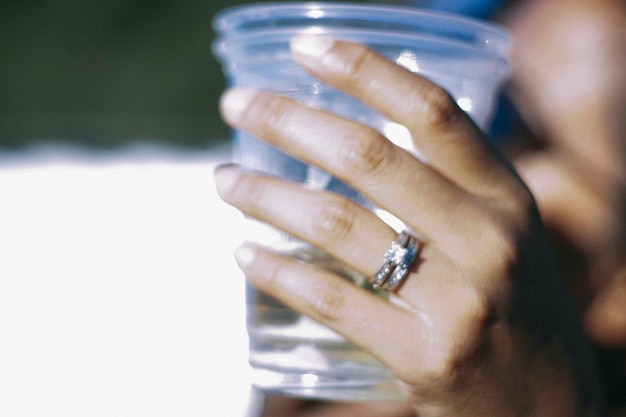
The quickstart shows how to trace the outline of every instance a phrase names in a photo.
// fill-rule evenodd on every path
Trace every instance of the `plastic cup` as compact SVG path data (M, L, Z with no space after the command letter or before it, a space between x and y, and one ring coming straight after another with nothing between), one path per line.
M293 62L289 50L289 39L303 32L326 34L338 38L365 43L399 65L425 76L447 89L460 105L482 129L488 125L496 95L509 70L508 61L509 36L502 28L472 19L410 8L342 3L265 3L235 7L221 12L214 18L214 28L218 35L213 45L213 52L221 61L229 85L256 87L289 96L307 104L368 125L380 131L396 144L414 152L408 132L404 127L390 121L360 103L316 80ZM394 400L406 397L393 375L375 359L351 344L335 332L293 311L250 287L247 291L247 322L253 385L261 389L294 396L339 400ZM371 209L377 210L358 193L324 171L296 160L242 131L234 131L235 159L244 166L316 188L338 192ZM249 237L282 252L311 263L317 263L370 290L367 279L350 270L316 248L249 219Z

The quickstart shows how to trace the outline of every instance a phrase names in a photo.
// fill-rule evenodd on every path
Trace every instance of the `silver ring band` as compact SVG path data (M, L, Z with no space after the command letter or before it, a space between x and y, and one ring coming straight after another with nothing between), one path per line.
M392 243L384 255L384 262L372 280L372 287L376 290L390 291L397 287L409 274L412 265L418 253L418 242L416 238L404 229Z

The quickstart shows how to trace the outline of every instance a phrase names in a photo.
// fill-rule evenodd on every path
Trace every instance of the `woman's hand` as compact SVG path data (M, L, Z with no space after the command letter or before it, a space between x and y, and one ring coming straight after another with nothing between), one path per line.
M349 94L409 130L426 163L392 144L376 130L276 95L240 88L225 93L221 105L224 119L235 128L244 129L301 160L323 168L364 194L370 201L404 221L421 241L420 257L404 284L386 301L322 269L290 259L262 247L245 244L237 252L238 263L253 285L298 311L330 327L385 363L403 383L419 416L557 416L600 415L595 384L580 331L564 296L532 197L517 175L488 144L479 130L444 90L388 61L363 46L320 36L297 37L292 44L294 59L321 80ZM226 165L215 173L220 197L240 210L321 248L364 275L373 276L382 263L382 256L397 233L371 212L338 195L314 190Z

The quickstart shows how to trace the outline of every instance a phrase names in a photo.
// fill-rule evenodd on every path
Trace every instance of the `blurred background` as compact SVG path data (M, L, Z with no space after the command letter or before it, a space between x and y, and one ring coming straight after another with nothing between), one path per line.
M189 149L205 148L228 137L228 130L218 118L217 99L225 84L219 65L212 55L210 47L213 36L211 20L217 11L226 7L248 2L227 0L186 0L176 1L154 0L35 0L31 1L1 0L0 8L0 150L19 149L44 141L54 141L101 149L115 148L137 139L170 144ZM423 0L418 5L477 15L486 15L497 2L487 0L477 1Z
M247 407L247 345L244 320L243 279L236 267L231 253L242 237L238 232L239 214L219 202L211 179L214 166L229 159L228 130L217 116L217 98L225 83L219 66L211 54L211 21L217 10L235 3L222 0L147 1L143 0L0 0L0 393L0 416L243 416Z
M1 0L0 8L0 150L23 148L41 141L56 140L87 147L114 148L138 138L171 143L181 147L204 148L227 137L228 132L217 116L217 97L225 85L219 66L212 56L210 47L213 36L210 20L218 10L238 2L223 0L186 0L182 1L144 0L37 0L31 1Z

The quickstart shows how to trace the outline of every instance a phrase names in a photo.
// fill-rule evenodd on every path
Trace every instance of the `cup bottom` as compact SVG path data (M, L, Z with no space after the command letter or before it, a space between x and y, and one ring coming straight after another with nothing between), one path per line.
M334 401L399 401L406 400L406 396L397 381L393 379L383 380L376 378L371 379L346 375L321 375L308 373L252 368L252 386L262 391L278 395L292 396L307 399L314 399Z
M300 315L295 323L275 326L250 327L250 358L252 386L265 392L308 399L315 399L339 401L399 401L406 398L400 384L390 371L374 358L329 329Z

